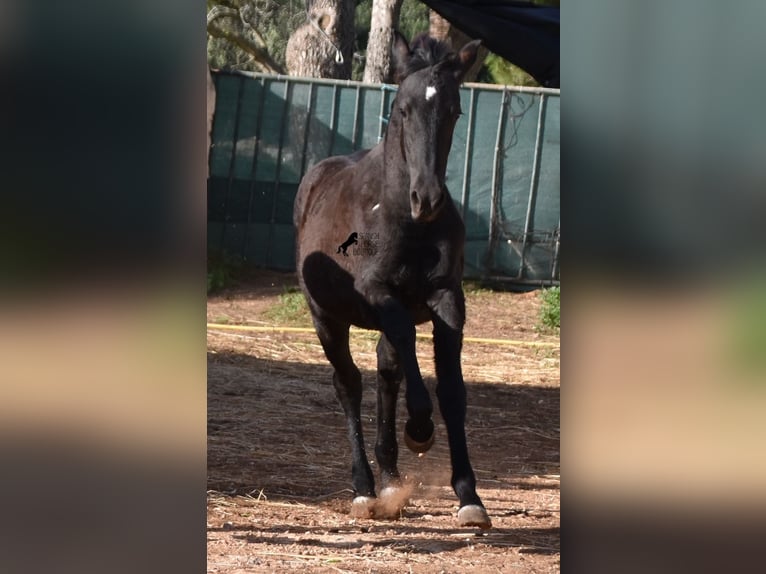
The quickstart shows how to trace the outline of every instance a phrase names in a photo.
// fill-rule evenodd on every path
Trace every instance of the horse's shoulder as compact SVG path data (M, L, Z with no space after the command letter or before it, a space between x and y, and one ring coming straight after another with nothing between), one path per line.
M336 156L332 156L325 159L316 164L312 169L317 177L323 177L331 176L347 168L354 166L369 153L370 150L360 150L350 155Z
M326 176L338 171L344 167L344 162L342 157L337 156L333 157L327 158L314 165L304 177L304 181L310 182L314 182L321 179Z
M369 149L363 149L355 152L345 157L353 164L358 162L369 154L373 150Z
M299 195L323 195L325 190L334 190L346 188L355 189L358 187L352 181L360 171L352 169L368 154L370 150L360 150L351 155L337 156L332 156L319 162L310 169L300 184Z

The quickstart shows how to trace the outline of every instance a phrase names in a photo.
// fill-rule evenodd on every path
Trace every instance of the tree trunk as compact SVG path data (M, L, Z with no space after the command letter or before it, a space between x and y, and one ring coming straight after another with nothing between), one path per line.
M355 35L354 23L355 7L355 0L308 0L308 21L303 24L291 35L287 45L285 57L288 74L296 76L347 79L351 78L353 50Z
M399 21L400 11L403 0L373 0L370 32L367 50L363 81L367 83L390 83L392 78L391 61L391 49L393 37L393 32Z
M431 10L429 16L429 34L433 37L444 41L449 40L454 50L458 50L472 39L441 16L436 11ZM470 82L475 80L489 51L483 45L478 49L476 60L472 67L467 71L464 77L464 82Z

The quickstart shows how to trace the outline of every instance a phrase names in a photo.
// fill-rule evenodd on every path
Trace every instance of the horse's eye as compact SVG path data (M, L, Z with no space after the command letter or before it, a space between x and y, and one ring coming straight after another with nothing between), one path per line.
M403 119L407 117L407 110L403 107L400 108L400 113Z

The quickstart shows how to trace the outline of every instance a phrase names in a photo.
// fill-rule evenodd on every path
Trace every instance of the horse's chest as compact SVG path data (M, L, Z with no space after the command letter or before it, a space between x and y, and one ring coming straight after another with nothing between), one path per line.
M392 266L389 278L392 285L409 298L417 299L429 292L432 284L448 273L450 265L446 256L434 246L428 249L414 249L398 259L396 265Z

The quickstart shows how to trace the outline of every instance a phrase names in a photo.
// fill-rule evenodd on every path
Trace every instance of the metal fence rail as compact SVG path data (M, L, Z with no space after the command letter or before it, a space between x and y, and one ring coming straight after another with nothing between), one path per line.
M209 160L208 205L208 248L235 254L257 265L284 270L294 270L294 236L292 224L292 204L300 181L307 169L325 157L346 154L376 145L383 137L396 86L245 73L215 72L216 106ZM502 278L522 283L557 284L559 279L560 228L559 204L560 170L560 90L466 84L460 89L464 112L456 126L446 180L466 224L466 276Z

